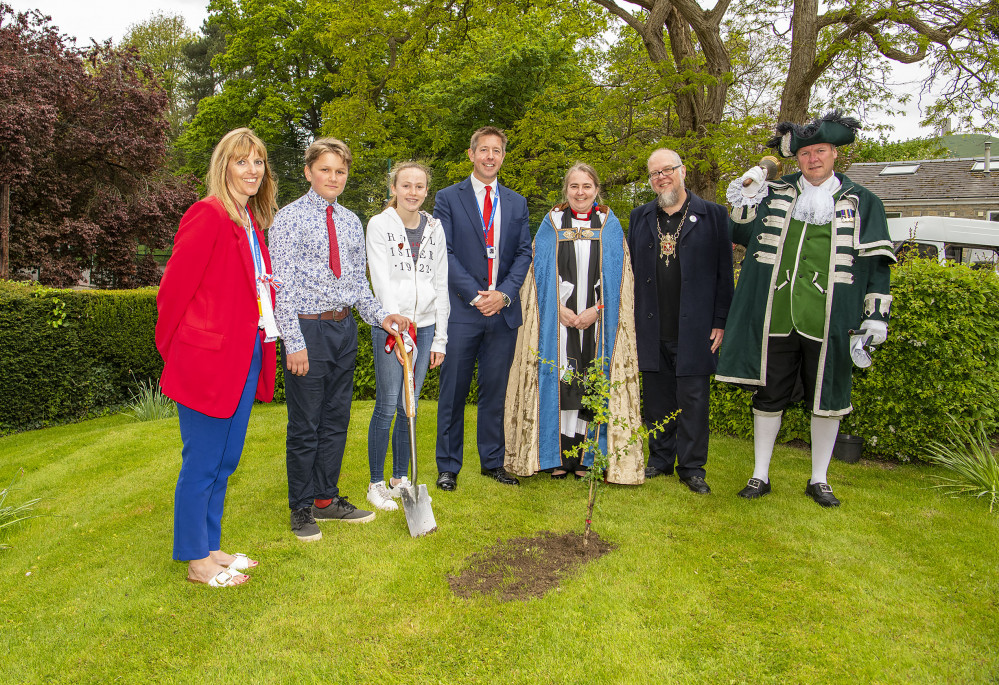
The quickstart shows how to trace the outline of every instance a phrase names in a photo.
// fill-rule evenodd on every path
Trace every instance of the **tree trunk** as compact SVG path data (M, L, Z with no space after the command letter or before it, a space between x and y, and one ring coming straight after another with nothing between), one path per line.
M593 0L629 25L641 38L653 64L671 64L680 83L667 81L666 77L657 85L664 90L672 89L675 94L677 129L672 137L690 141L676 150L687 165L687 185L694 193L714 201L720 172L717 158L703 142L713 136L723 117L731 65L728 49L721 35L720 22L727 0L720 0L719 11L707 13L696 3L679 3L674 0L648 0L638 4L648 12L645 16L633 14L631 8L618 5L617 0ZM698 65L703 57L704 65ZM707 74L711 81L702 77Z
M591 520L595 501L596 489L596 479L591 477L589 485L589 495L588 499L587 512L584 529L583 543L584 547L588 545L588 540L591 529Z
M4 183L0 192L0 280L6 280L10 278L9 265L9 242L10 220L9 212L10 194L10 183Z
M808 118L808 109L812 88L818 75L815 73L818 30L818 0L795 0L792 22L792 47L789 67L781 97L781 104L777 121L788 121L802 125Z

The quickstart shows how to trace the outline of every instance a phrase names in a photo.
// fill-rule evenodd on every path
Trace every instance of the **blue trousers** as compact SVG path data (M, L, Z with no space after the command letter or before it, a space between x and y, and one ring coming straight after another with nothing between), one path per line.
M384 466L393 416L396 416L395 427L391 434L393 457L392 477L399 478L407 475L410 452L408 424L405 408L405 396L403 387L404 371L394 353L386 354L384 348L388 334L381 328L371 327L376 386L376 399L368 434L368 448L370 479L372 483L384 480ZM416 341L418 352L414 368L416 395L417 399L428 371L430 360L430 350L434 337L435 325L417 328Z
M207 558L210 552L221 548L221 524L228 479L237 466L241 456L262 362L262 348L259 333L255 339L251 363L239 402L233 416L223 419L208 416L178 403L179 424L183 444L182 463L175 492L174 531L173 558L179 562Z
M507 384L519 330L508 326L500 314L489 317L484 317L473 323L449 322L446 358L441 368L438 413L436 456L438 472L460 472L463 461L464 429L464 410L472 378L478 364L477 444L481 468L494 469L503 466L505 457L504 408Z

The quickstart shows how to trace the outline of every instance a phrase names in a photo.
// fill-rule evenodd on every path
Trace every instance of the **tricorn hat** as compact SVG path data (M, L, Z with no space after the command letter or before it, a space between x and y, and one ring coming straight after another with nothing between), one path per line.
M799 125L788 122L781 122L776 128L776 136L767 142L767 147L773 147L781 157L793 157L799 149L808 146L823 143L839 146L851 143L855 140L855 132L862 127L857 118L843 116L843 111L836 109L804 125Z

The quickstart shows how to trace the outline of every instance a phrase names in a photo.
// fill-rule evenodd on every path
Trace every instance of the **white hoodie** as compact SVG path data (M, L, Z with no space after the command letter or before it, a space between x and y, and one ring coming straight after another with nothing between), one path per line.
M447 327L450 310L448 287L448 268L445 236L441 222L426 212L421 212L427 219L418 259L415 264L404 225L395 208L389 207L368 222L366 237L367 259L374 295L388 312L402 315L413 320L418 328L435 324L435 332L430 351L444 353L447 341Z

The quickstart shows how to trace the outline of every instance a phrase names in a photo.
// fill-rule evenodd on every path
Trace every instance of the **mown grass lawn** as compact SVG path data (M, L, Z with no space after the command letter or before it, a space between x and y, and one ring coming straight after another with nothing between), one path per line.
M802 494L810 469L808 451L778 447L772 468L773 495L753 503L734 496L751 473L752 443L714 435L707 469L712 496L694 496L674 478L653 480L640 487L606 487L594 518L595 530L618 548L587 566L542 598L521 602L456 598L446 578L463 570L466 558L501 539L582 528L586 493L579 483L536 477L513 489L479 476L474 449L474 408L467 418L466 465L455 494L431 490L439 531L426 539L410 539L402 512L380 513L373 523L356 526L325 525L321 543L300 544L289 531L284 458L284 406L255 407L243 460L230 483L222 547L249 553L262 562L245 588L214 590L184 582L186 565L171 561L172 500L181 447L175 418L139 424L120 416L0 438L0 480L6 483L19 466L26 470L12 501L43 495L40 511L58 515L25 522L5 539L14 547L0 555L0 683L453 683L626 683L995 682L999 677L999 520L981 500L949 498L930 488L935 468L874 463L833 464L830 479L844 506L823 510ZM361 506L367 481L366 433L372 402L357 402L340 487ZM418 430L423 482L433 482L434 403L424 401Z

